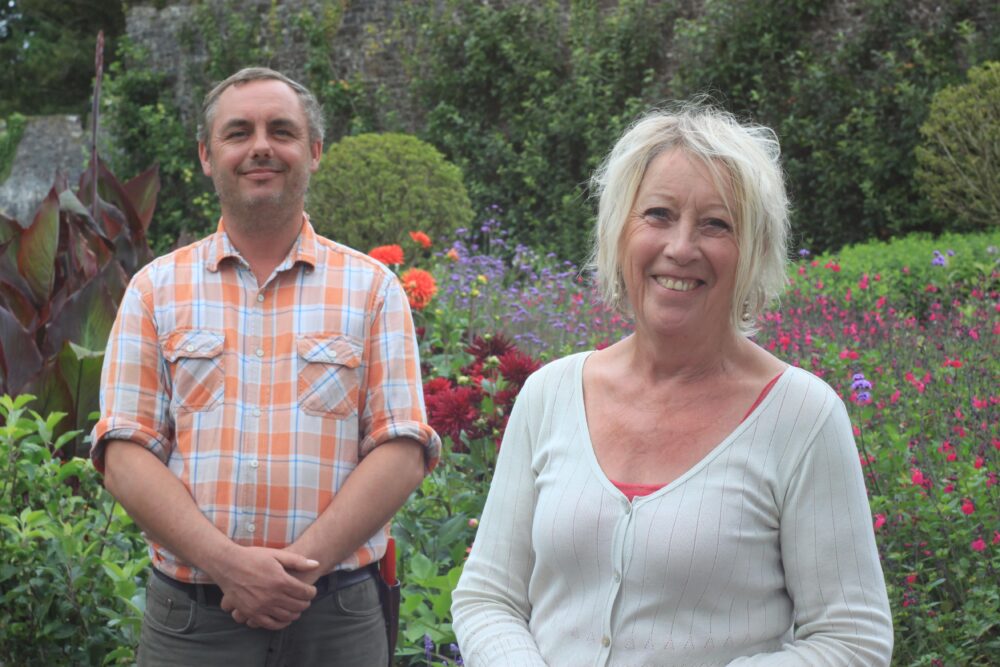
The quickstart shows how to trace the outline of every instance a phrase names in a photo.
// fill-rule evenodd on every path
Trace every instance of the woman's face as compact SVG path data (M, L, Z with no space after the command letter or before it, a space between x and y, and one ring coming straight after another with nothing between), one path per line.
M635 314L637 331L660 335L716 336L731 331L730 316L739 253L734 234L734 222L724 202L733 202L728 176L723 176L726 197L717 189L707 166L678 148L659 155L648 166L625 225L620 246L622 268L629 301Z

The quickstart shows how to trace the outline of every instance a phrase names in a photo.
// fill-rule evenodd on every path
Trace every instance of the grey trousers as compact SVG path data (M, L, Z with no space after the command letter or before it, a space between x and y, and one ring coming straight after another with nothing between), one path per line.
M152 574L147 587L146 607L138 653L138 666L143 667L213 667L381 667L388 662L385 627L376 584L372 578L317 597L299 619L280 631L250 628L235 622L227 611L192 600Z

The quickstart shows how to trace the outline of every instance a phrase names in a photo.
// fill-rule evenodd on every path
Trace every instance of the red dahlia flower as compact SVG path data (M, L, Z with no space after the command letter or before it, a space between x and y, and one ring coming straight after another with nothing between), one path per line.
M420 231L410 231L409 235L411 239L425 249L429 248L432 243L430 238L424 232Z
M400 277L404 289L407 295L410 307L415 310L421 310L427 306L437 291L436 282L430 273L422 269L412 268L404 272Z
M393 244L389 245L377 246L369 251L369 256L386 265L398 265L404 263L404 251L399 245Z

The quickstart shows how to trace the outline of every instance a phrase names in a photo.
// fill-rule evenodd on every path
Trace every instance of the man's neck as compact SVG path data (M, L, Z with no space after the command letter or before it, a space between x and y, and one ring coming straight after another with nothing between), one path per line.
M299 209L294 213L279 219L272 216L265 225L256 220L246 220L223 211L224 228L230 241L250 267L256 277L258 285L262 286L277 266L285 259L300 233L304 219L303 211Z

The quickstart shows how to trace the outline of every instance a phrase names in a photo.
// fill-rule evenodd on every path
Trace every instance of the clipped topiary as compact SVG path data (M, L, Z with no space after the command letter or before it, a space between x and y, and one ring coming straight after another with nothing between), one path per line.
M968 70L968 83L944 88L934 95L927 120L920 129L925 142L915 150L918 161L917 177L933 207L940 213L954 218L957 224L948 226L953 232L1000 223L1000 100L1000 62L987 62Z
M455 229L470 223L474 215L459 169L446 161L434 147L410 135L389 133L385 134L364 134L345 138L328 148L311 182L307 207L312 221L319 233L362 251L378 245L401 243L410 231L423 231L433 240L449 237Z

